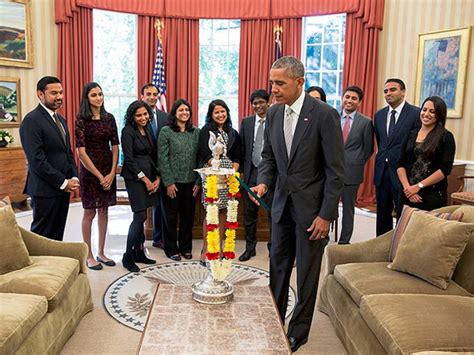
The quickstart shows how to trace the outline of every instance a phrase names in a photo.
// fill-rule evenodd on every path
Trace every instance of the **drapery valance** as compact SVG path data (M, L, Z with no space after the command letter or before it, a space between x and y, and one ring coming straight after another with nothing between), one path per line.
M246 20L255 19L276 19L291 18L338 13L356 13L357 17L362 17L366 26L382 29L383 13L383 0L256 0L132 0L55 0L55 18L57 24L69 21L73 12L77 12L79 8L90 8L129 13L145 16L191 19L242 19Z

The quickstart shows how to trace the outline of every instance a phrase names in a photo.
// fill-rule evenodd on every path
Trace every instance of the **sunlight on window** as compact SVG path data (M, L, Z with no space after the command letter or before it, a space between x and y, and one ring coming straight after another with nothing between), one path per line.
M231 114L232 123L234 128L238 130L238 76L239 54L240 30L240 20L200 20L200 28L199 39L200 43L199 74L199 126L204 125L207 111L209 103L214 99L223 99L229 107Z
M93 40L94 44L93 73L94 80L100 84L103 90L105 98L104 105L107 111L114 115L116 120L118 131L120 136L127 107L133 101L137 99L137 15L98 10L93 10Z
M337 14L324 16L307 17L303 19L303 37L302 60L305 66L306 78L305 88L312 86L319 86L323 88L327 95L327 102L340 111L342 84L342 76L344 57L344 43L346 20L346 14Z

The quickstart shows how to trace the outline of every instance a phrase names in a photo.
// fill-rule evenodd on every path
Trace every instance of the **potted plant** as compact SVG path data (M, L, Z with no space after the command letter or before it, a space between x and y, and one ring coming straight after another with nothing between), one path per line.
M6 147L6 146L14 141L14 139L13 137L8 131L0 130L0 148L2 147Z

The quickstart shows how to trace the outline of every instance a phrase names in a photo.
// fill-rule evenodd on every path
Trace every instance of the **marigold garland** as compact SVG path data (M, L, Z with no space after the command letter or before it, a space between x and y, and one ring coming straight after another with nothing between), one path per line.
M219 228L219 212L217 204L218 198L218 190L217 183L219 178L215 175L210 175L206 177L206 192L205 201L207 202L206 213L207 222L206 226L207 232L207 244L208 244L206 256L208 261L210 262L211 270L214 279L219 280L224 280L230 272L232 267L232 261L235 257L235 246L236 230L238 227L237 217L238 211L238 198L240 198L240 186L238 181L233 174L227 177L229 201L228 199L225 239L222 259L220 253ZM235 173L239 177L239 172Z

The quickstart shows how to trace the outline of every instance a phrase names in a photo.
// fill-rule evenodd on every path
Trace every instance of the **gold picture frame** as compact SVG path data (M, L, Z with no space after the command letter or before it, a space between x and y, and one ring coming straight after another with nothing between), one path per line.
M29 68L33 68L33 49L31 23L31 0L0 0L0 12L2 15L0 18L0 66L8 66Z
M0 77L0 128L8 128L19 127L21 122L22 115L21 114L21 97L20 78Z
M432 95L436 95L442 97L446 102L448 109L448 117L453 118L462 118L464 91L468 58L470 38L470 27L465 28L421 34L418 37L418 49L415 94L415 104L421 105L425 98Z

